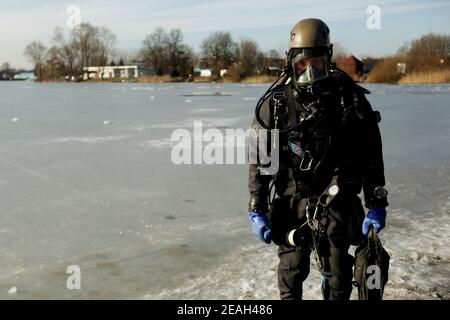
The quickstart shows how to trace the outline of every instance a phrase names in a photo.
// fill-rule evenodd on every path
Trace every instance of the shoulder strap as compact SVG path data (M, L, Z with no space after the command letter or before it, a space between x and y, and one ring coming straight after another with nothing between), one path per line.
M295 102L293 95L291 86L288 83L285 87L285 91L287 100L287 104L289 119L289 127L293 127L297 126L297 115L296 111Z

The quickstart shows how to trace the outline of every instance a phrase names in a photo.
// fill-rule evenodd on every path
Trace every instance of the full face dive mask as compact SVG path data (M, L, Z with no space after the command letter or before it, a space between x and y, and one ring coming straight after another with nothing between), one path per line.
M305 58L300 55L298 55L291 60L291 62L295 83L298 87L303 87L308 86L313 84L319 80L329 77L329 68L327 58L324 56L317 56L309 57Z

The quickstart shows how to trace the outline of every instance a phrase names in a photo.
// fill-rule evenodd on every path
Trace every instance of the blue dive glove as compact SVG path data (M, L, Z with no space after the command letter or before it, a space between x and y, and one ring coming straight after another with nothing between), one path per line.
M271 242L271 235L270 224L268 218L265 214L261 213L253 212L249 212L248 214L250 222L252 223L252 229L254 234L262 241L263 241L268 244Z
M362 229L363 235L367 235L371 226L373 226L378 234L385 226L386 214L386 209L384 208L370 208L363 222Z

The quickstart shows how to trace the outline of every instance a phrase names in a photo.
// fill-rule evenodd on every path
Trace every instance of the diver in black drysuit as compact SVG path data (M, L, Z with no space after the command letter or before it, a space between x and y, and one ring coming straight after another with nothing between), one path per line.
M287 73L279 84L258 105L252 127L258 132L274 128L275 93L284 97L285 113L277 121L277 129L283 130L279 135L279 170L274 176L261 174L262 163L251 164L249 168L249 185L250 198L248 211L254 234L267 243L274 242L278 247L279 264L278 269L278 282L281 299L302 299L302 285L310 271L310 256L313 249L317 255L322 277L322 292L325 299L348 300L351 294L353 257L348 254L349 245L358 245L371 226L379 232L385 224L387 202L381 139L379 128L380 114L372 109L364 94L370 93L355 83L352 78L329 63L331 57L328 32L323 40L319 38L329 29L320 19L307 19L299 22L293 29L289 48ZM359 195L362 189L364 193L365 205L369 210L366 217ZM310 227L311 219L314 214L316 229ZM271 183L275 188L275 197L270 196ZM293 130L284 130L287 123ZM331 195L327 190L339 190ZM334 183L336 189L328 189ZM268 137L273 133L267 131ZM320 200L325 195L325 201Z

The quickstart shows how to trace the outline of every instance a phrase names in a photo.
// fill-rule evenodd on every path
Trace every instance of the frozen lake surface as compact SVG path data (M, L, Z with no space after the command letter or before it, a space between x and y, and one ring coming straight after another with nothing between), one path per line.
M37 299L64 298L233 299L277 299L276 272L276 247L259 243L252 233L247 217L247 167L243 165L174 165L171 161L171 133L178 128L192 129L194 120L202 120L204 128L248 128L257 100L268 85L214 84L40 84L20 82L0 82L0 298ZM373 106L382 113L381 126L390 203L387 226L380 236L392 257L390 279L386 293L388 299L423 299L450 298L450 190L450 86L403 86L367 85ZM306 299L320 299L318 271L312 270L304 289ZM68 290L66 268L77 264L81 269L81 290ZM17 294L7 294L12 287L17 287Z

